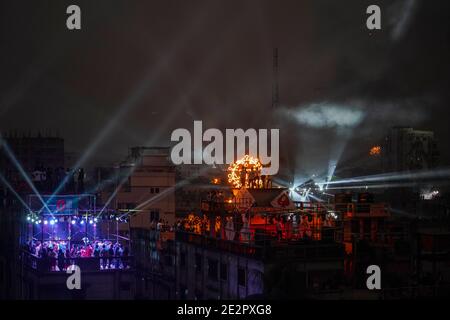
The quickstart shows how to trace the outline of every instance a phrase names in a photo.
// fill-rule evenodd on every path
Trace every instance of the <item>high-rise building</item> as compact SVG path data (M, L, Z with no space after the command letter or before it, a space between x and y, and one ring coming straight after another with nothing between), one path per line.
M431 169L437 166L439 155L437 144L433 131L416 130L410 127L393 127L386 138L383 152L383 167L386 172L423 170L427 169Z
M64 139L54 136L44 136L40 134L34 136L22 134L3 134L2 139L7 145L23 169L33 181L37 189L41 191L50 191L54 186L63 177L58 177L59 171L63 172L64 164ZM0 169L2 173L14 187L17 192L30 192L16 165L8 154L5 146L0 146Z
M170 152L169 148L163 147L132 147L130 151L129 155L126 161L119 166L117 178L116 192L102 192L102 202L110 208L117 210L132 210L133 214L130 218L130 228L139 228L150 229L155 223L161 219L171 224L175 224L175 197L174 193L175 183L175 169L170 160Z

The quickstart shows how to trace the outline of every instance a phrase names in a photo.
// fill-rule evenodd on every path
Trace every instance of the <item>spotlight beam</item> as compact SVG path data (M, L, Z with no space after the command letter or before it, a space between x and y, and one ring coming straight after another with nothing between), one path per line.
M95 193L110 185L116 182L110 179L115 175L113 174L108 177L108 179L97 184L89 189L82 195L80 195L79 200L83 199L87 197L93 193Z
M189 28L174 41L168 51L156 66L152 65L147 69L143 79L133 91L119 107L116 113L94 139L74 166L74 169L67 175L49 198L47 203L53 199L54 195L58 194L65 185L72 174L85 163L103 141L120 122L120 121L127 112L131 110L144 95L149 93L149 89L154 88L158 79L170 65L170 63L174 58L181 47L189 43L189 41L192 36L200 26L199 20L200 21L211 13L209 10L203 10L201 16L191 20L197 22Z
M136 206L134 210L140 210L144 208L146 206L154 202L163 198L169 194L173 192L179 188L190 183L191 181L199 176L201 176L202 173L207 170L207 168L203 168L199 173L194 175L175 184L175 186L170 187L157 195L150 198L149 198L143 202Z
M420 185L416 182L399 182L397 183L390 183L378 184L350 185L346 185L339 187L338 186L334 187L328 187L328 190L332 190L353 189L373 189L388 188L409 187L413 186L417 186ZM438 183L439 186L442 183Z
M32 190L41 202L45 208L51 214L50 210L47 205L42 198L39 192L36 188L27 174L9 146L5 140L0 136L0 146L4 146L3 147L11 161L18 170L21 175Z
M0 179L1 181L13 194L21 203L30 213L32 211L22 198L14 189L11 185L0 172Z
M183 181L178 183L174 186L170 187L167 189L161 192L157 195L153 197L148 199L136 206L134 210L140 210L144 207L158 200L163 198L167 195L173 192L177 189L189 183L188 181Z
M235 39L229 36L233 34L232 31L236 30L239 25L234 20L233 29L227 29L228 32L228 37L224 41L220 41L220 45L215 47L208 56L209 59L204 63L200 70L197 70L196 76L194 81L189 82L189 86L184 91L185 93L178 98L170 109L173 110L170 115L166 116L163 121L159 123L158 129L146 140L146 145L150 145L156 142L160 137L163 131L175 117L179 114L178 110L189 102L189 98L202 87L201 84L201 79L205 78L214 70L213 65L217 62L228 43L230 39Z
M134 165L124 176L119 183L119 184L107 200L102 208L98 214L97 217L98 218L108 206L110 203L114 198L122 187L123 185L129 177L134 171L136 167Z
M448 178L450 175L450 169L439 169L435 170L431 170L411 172L401 173L396 172L376 175L351 178L334 181L331 181L327 184L332 185L349 184L358 183L377 182L381 181L412 180L439 179Z
M308 196L313 199L317 201L323 203L321 202L325 202L324 200L311 194L308 195Z

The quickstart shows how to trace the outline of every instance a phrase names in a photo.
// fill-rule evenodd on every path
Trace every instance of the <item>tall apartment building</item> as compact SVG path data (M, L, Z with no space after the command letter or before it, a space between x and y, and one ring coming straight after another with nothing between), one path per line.
M428 131L416 130L410 127L393 127L386 138L383 152L383 164L384 170L388 172L431 169L437 166L438 162L439 154L433 131Z
M198 212L201 208L201 199L205 199L207 195L211 190L223 188L227 181L226 165L220 165L212 166L204 164L181 164L176 167L176 181L179 186L175 192L176 198L176 210L177 218L182 218L193 212Z
M116 192L106 191L102 193L101 197L104 204L109 203L109 208L116 210L135 210L130 218L130 228L139 228L150 229L152 225L152 221L155 222L161 219L171 224L175 223L175 169L170 160L170 149L163 147L132 147L130 151L128 158L116 169L117 173Z
M343 248L341 244L334 242L334 228L311 228L311 234L289 222L294 215L306 224L307 216L311 216L308 225L314 226L319 214L308 207L298 208L284 208L273 206L285 194L287 190L277 189L251 189L238 191L235 200L223 190L223 197L202 201L202 209L199 215L191 214L174 232L175 239L163 240L169 238L163 233L132 229L133 241L133 249L140 272L137 286L141 296L153 299L163 299L169 297L177 299L199 300L238 299L263 297L292 298L304 297L319 294L327 288L334 288L343 270ZM277 232L276 219L284 221L282 234ZM254 206L248 207L253 198Z
M52 135L44 136L40 134L35 136L15 133L17 134L2 134L2 139L13 153L15 157L25 171L33 181L37 189L41 192L50 192L60 180L64 179L64 139ZM0 171L19 193L27 193L31 191L27 184L22 177L14 162L12 162L5 147L0 144Z

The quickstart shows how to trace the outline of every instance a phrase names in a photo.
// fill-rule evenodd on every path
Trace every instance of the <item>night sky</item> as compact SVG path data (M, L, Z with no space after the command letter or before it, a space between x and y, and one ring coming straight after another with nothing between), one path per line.
M95 154L87 160L91 164L117 161L125 155L128 147L136 145L170 145L170 132L179 127L191 129L195 120L203 120L204 128L281 128L281 151L289 168L297 174L308 175L327 167L330 159L356 157L380 141L391 125L409 125L421 130L435 130L442 156L441 165L450 164L450 154L447 147L450 141L449 111L450 1L397 0L393 1L322 1L214 0L114 1L30 1L4 0L0 5L0 130L36 133L51 130L66 138L66 150L81 153L96 140ZM77 3L82 9L82 31L69 31L66 27L66 6ZM275 110L271 107L273 78L272 53L275 46L279 51L279 107ZM366 28L366 7L371 4L380 5L382 12L382 30L371 31Z

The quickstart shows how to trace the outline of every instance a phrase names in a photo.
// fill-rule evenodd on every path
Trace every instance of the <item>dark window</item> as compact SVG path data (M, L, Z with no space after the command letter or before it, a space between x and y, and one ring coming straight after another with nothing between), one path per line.
M351 223L351 232L354 233L359 233L360 225L360 224L359 220L353 220Z
M160 192L160 188L158 187L152 187L151 189L150 187L150 191L153 195L153 193L159 193Z
M365 236L369 236L371 233L372 226L371 224L371 220L369 219L365 219L363 220L364 222L364 234Z
M0 283L4 283L4 266L3 261L0 261Z
M119 286L120 288L120 290L127 291L128 291L132 288L131 287L130 283L126 282L121 282Z
M150 221L159 221L159 210L151 210L150 213Z
M122 188L123 192L131 192L131 177L128 177L127 181L123 184Z
M180 287L180 299L183 300L187 299L188 290L186 286L182 285Z
M135 208L136 206L136 204L134 203L118 203L118 209L121 210L131 210Z
M202 269L202 258L200 254L195 254L195 268L197 273L200 273Z
M186 254L184 253L180 253L180 265L181 267L185 267L186 265Z
M172 266L172 257L170 255L166 255L164 259L165 259L165 265L168 266Z
M228 278L228 273L227 264L225 263L221 263L220 268L220 279L223 280L227 280Z
M218 261L213 259L208 259L208 278L212 280L217 281L218 279Z
M238 285L241 286L245 286L246 284L246 273L244 268L238 267Z
M203 299L203 295L201 291L200 290L196 290L195 293L195 300L201 300Z

